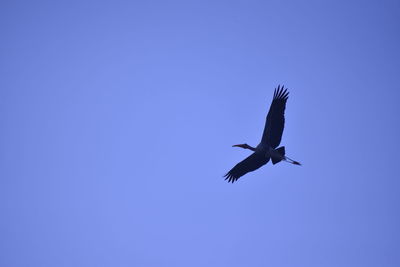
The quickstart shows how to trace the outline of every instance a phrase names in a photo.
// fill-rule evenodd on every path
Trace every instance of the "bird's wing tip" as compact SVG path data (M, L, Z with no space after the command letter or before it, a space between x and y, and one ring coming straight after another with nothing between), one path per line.
M229 181L227 182L229 183L233 183L238 179L236 178L229 172L222 177L225 177L225 180Z
M277 86L279 87L275 88L273 97L274 101L276 99L282 99L287 100L288 98L289 93L288 88L285 88L284 85L279 85Z

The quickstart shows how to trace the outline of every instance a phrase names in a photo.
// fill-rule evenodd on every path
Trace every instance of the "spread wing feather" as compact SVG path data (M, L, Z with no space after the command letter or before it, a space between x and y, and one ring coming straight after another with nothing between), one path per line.
M245 159L237 164L224 176L226 181L227 180L232 183L238 180L239 178L247 173L255 170L266 164L269 160L269 157L264 157L266 156L261 153L259 153L255 152Z
M265 128L264 129L262 139L262 143L274 148L278 147L281 141L282 135L283 133L285 120L284 115L286 104L288 97L289 92L283 87L278 86L278 87L274 92L274 96L266 120Z

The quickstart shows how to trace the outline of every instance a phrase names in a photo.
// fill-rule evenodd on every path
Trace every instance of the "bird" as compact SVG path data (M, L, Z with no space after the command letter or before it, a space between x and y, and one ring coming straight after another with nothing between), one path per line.
M232 183L236 181L241 177L249 172L254 171L266 164L271 160L273 165L277 164L278 162L283 161L296 165L301 165L300 162L291 159L285 155L285 147L283 146L277 148L280 144L284 128L285 118L284 113L289 93L283 84L282 86L279 85L274 91L273 99L268 113L266 119L265 125L261 141L255 148L247 144L241 144L233 145L233 147L238 147L251 150L253 153L242 161L237 164L228 172L224 175L225 179Z

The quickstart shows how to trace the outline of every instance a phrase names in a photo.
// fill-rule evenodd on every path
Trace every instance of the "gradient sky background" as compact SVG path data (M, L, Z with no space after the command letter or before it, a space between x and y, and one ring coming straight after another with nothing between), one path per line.
M399 165L400 107L400 5L399 1L2 1L0 5L1 42L0 49L0 266L118 266L152 267L157 266L387 266L400 266L400 184ZM286 126L282 142L289 156L303 163L302 167L286 164L268 165L243 177L236 184L228 184L221 176L251 152L230 146L238 143L259 144L274 88L283 83L290 91L286 114Z

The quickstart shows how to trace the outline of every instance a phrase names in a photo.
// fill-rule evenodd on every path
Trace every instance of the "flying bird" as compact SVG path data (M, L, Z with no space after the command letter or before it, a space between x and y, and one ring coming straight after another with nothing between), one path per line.
M301 165L300 163L291 159L285 155L285 147L283 146L277 148L280 144L284 127L285 118L284 117L284 113L289 93L286 88L278 86L279 87L275 89L273 98L266 120L261 142L255 148L247 144L243 144L233 145L233 147L240 147L244 149L248 149L254 152L248 157L234 166L224 177L229 182L234 182L247 173L255 170L268 163L270 159L274 165L282 160L295 165Z

